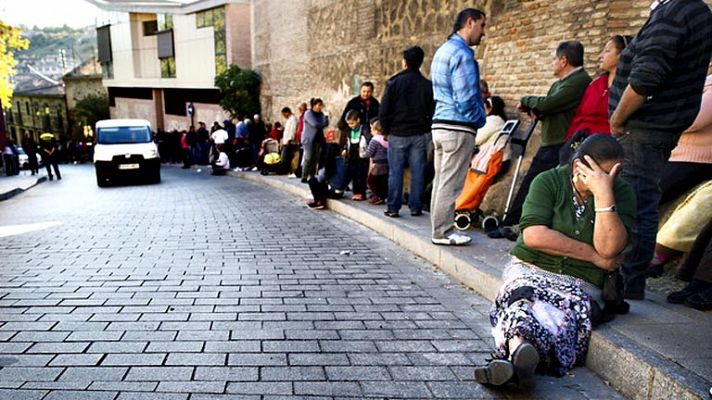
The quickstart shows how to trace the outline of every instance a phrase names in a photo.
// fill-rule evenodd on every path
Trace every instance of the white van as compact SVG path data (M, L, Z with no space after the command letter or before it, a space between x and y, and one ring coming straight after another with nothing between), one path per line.
M111 119L96 122L96 145L94 149L94 161L98 186L105 186L109 180L121 177L134 177L151 182L159 183L161 179L160 170L161 163L157 146L153 141L151 126L148 121L140 119Z

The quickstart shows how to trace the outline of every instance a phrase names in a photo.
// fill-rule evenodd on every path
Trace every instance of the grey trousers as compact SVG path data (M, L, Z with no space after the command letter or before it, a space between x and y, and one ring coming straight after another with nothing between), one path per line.
M436 129L432 133L432 138L434 149L434 162L435 174L433 185L430 209L432 228L432 238L438 239L446 237L455 232L453 227L455 211L455 202L463 188L466 176L475 146L475 136L466 132Z

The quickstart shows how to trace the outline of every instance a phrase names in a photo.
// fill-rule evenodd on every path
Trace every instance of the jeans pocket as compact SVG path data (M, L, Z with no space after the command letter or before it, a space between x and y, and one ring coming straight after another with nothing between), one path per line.
M452 153L456 151L457 149L457 140L455 139L447 139L449 140L445 140L441 141L441 143L442 149L444 153Z

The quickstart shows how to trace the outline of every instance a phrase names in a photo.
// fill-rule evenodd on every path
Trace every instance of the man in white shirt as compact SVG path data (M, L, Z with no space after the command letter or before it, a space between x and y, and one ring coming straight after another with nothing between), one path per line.
M218 129L211 134L211 138L214 143L216 146L224 144L228 137L228 133L223 129Z
M296 140L297 128L299 122L298 118L294 115L289 107L284 107L282 110L282 116L286 119L284 131L281 144L282 148L281 153L281 158L288 168L287 171L290 177L296 177L295 172L299 163L299 144Z

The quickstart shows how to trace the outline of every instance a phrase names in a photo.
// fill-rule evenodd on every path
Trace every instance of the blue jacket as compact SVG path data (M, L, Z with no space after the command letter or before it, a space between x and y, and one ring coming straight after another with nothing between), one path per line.
M465 125L475 129L481 128L485 124L486 115L479 87L479 68L474 56L474 52L458 34L453 34L451 38L437 50L433 59L430 72L433 85L434 100L436 104L433 119L434 124L438 122L454 123L460 125Z

